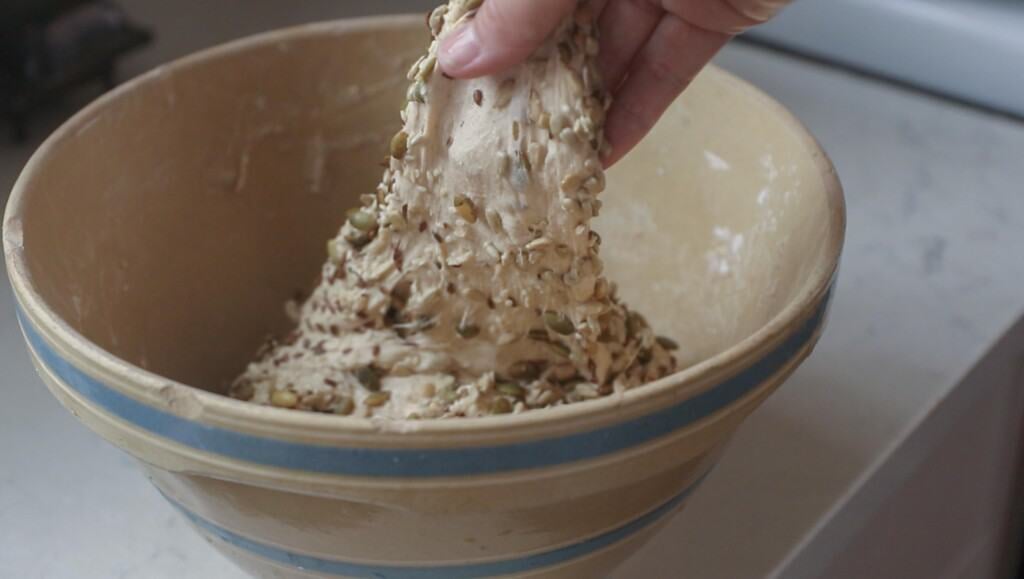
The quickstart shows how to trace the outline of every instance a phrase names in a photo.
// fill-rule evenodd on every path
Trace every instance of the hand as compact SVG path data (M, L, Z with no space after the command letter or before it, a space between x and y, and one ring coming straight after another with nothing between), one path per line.
M606 85L613 95L613 102L604 131L612 149L604 164L611 165L627 153L652 127L672 102L722 46L733 36L768 19L781 9L790 0L590 0L598 17L601 45L599 60ZM499 72L524 61L577 5L577 0L486 0L474 20L444 38L438 60L446 73L456 78L470 78Z

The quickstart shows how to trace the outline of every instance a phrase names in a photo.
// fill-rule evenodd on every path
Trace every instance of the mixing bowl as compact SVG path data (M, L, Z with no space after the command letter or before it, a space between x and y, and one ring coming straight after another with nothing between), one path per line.
M59 129L30 160L10 199L4 223L5 256L24 334L39 373L56 397L89 428L138 459L151 481L214 545L254 575L265 577L469 578L490 576L597 577L625 558L681 507L707 474L735 429L809 354L821 331L843 238L844 212L841 191L828 159L796 120L764 94L718 69L706 69L640 147L611 171L600 223L608 271L627 301L646 314L658 332L678 339L685 370L623 395L516 415L441 421L385 421L304 413L241 403L221 395L266 335L289 328L282 304L295 293L309 291L324 257L322 249L360 193L372 191L406 86L404 70L426 46L427 33L419 16L333 22L277 31L202 52L137 78L95 102Z

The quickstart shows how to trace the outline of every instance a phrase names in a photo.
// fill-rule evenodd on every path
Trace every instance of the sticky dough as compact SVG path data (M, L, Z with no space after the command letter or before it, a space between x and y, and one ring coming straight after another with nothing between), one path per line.
M230 389L235 398L287 408L393 419L433 418L503 414L576 402L639 386L676 370L672 340L656 337L641 316L628 310L602 272L599 235L591 227L606 180L598 157L604 146L603 123L608 101L594 63L598 47L590 11L584 2L527 62L500 76L468 80L448 79L435 63L439 40L473 16L479 1L454 0L432 12L428 22L433 38L429 52L412 66L402 129L391 141L389 165L375 194L364 196L364 205L350 213L338 236L329 241L320 284L297 312L298 327L283 340L268 342Z

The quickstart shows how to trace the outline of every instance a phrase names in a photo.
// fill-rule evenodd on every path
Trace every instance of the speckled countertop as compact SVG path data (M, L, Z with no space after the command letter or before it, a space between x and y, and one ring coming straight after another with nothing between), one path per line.
M726 49L717 62L765 89L793 110L819 138L833 158L848 194L849 234L830 325L814 356L743 426L723 460L687 509L613 577L617 579L664 576L657 570L676 569L675 576L711 579L767 577L806 536L917 422L930 406L950 393L963 373L984 355L1001 333L1024 313L1024 260L1020 257L1024 242L1024 124L742 44ZM243 575L211 549L165 503L126 456L87 431L51 397L32 370L17 329L9 286L0 283L0 358L4 401L0 406L0 576L25 578L239 578Z

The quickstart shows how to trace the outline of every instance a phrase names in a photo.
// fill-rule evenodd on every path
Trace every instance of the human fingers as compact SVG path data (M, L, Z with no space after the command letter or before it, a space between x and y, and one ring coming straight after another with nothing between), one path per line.
M473 18L451 32L442 41L438 56L439 63L446 74L458 78L469 78L498 73L523 61L551 34L558 25L576 7L576 0L486 0Z

